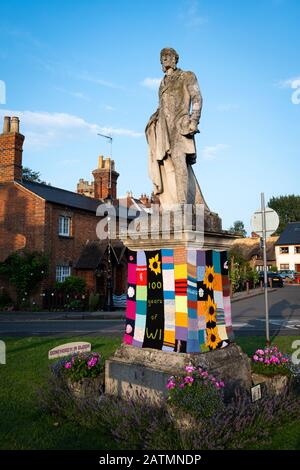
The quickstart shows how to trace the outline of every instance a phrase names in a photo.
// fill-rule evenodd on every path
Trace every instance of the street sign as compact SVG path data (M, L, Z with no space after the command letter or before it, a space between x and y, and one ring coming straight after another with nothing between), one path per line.
M268 207L265 207L265 200L264 193L261 193L261 209L257 210L253 215L251 219L251 225L252 229L255 233L261 237L261 246L263 254L264 290L265 304L266 326L266 344L269 345L270 343L269 315L268 292L267 260L267 245L266 241L267 237L271 236L277 229L279 225L279 217L277 213L272 209Z
M271 236L277 229L279 225L279 217L277 213L272 209L266 206L265 210L266 232L266 237ZM259 208L253 215L251 219L251 225L252 229L255 233L261 237L263 236L263 211Z
M91 343L85 342L70 342L72 343L68 343L61 345L60 345L52 349L48 352L48 359L53 359L55 358L67 356L75 353L82 352L90 352L91 350Z

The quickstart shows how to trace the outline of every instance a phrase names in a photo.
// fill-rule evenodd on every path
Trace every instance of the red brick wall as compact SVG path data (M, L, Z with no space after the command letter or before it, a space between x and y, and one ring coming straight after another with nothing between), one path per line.
M19 249L25 248L31 251L44 251L45 245L45 229L44 225L45 219L45 201L30 192L16 183L9 183L5 184L0 184L0 261L5 260L9 254Z
M0 135L0 183L7 182L11 182L15 179L20 180L22 176L22 148L25 137L23 135L16 133L7 133Z
M76 270L75 274L80 277L86 281L86 286L89 291L95 291L96 289L96 281L95 274L93 270Z
M46 229L47 237L46 244L48 252L51 253L50 276L50 284L55 282L57 265L72 265L71 274L77 275L73 267L79 256L81 251L87 240L92 240L96 239L96 226L99 219L93 213L89 213L76 209L68 208L47 202L46 207ZM58 235L59 223L59 217L63 215L71 217L72 221L71 237L63 237Z

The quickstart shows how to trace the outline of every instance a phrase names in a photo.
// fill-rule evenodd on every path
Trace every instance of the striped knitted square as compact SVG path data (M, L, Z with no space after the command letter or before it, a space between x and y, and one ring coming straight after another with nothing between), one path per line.
M164 300L164 306L165 322L164 329L163 350L174 350L175 346L175 289L174 266L174 253L173 249L161 249L162 265L163 290Z

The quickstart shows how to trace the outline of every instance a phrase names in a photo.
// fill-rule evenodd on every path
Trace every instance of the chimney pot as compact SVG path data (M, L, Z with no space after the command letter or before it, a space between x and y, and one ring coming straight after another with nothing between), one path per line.
M103 168L103 157L101 154L98 158L98 167L99 169Z
M11 127L10 132L15 133L19 133L19 118L17 117L12 117L11 120Z
M3 133L8 133L10 132L11 122L11 118L9 116L5 116L4 118L3 129Z
M110 169L110 161L111 163L110 157L107 157L105 161L105 167L106 169Z

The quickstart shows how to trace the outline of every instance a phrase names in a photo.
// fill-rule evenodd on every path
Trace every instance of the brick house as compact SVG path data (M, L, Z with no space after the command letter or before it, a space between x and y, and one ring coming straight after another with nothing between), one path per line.
M82 255L90 241L97 240L96 226L100 219L96 215L96 209L110 193L115 200L117 196L117 179L119 175L114 168L114 162L99 156L99 164L97 169L93 171L94 179L92 197L58 188L45 184L27 181L22 178L22 157L24 137L19 131L19 119L15 117L5 117L3 131L0 135L0 261L4 261L11 252L23 249L42 252L49 256L50 264L49 278L43 282L43 289L53 286L56 280L62 281L69 275L75 274L85 277L89 290L105 290L107 243L105 247L98 241L101 246L101 258L97 250L93 252L99 259L99 263L93 265L88 274L87 269L82 269L82 262L76 267L77 262L83 259ZM127 273L117 274L121 265L112 258L113 272L116 282L116 289L119 293L124 287L124 279ZM98 275L103 268L100 283ZM121 285L117 284L120 278Z

